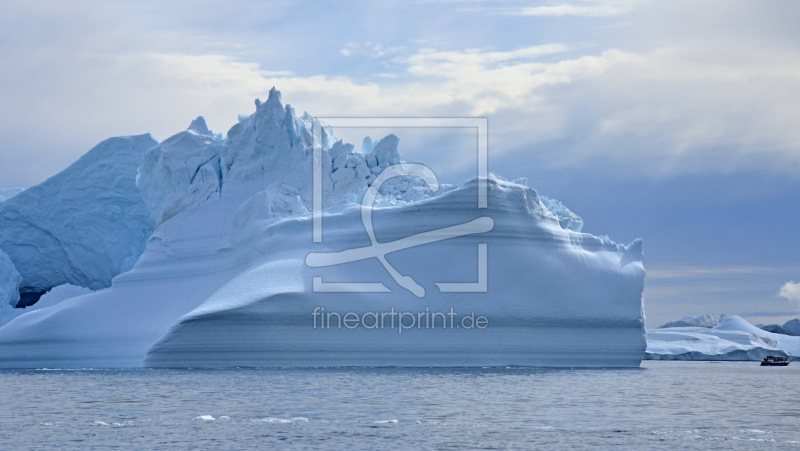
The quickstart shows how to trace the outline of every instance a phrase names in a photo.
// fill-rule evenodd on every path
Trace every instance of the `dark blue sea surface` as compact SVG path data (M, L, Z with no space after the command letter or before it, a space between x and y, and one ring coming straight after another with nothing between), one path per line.
M592 370L509 368L461 369L356 368L337 369L123 370L0 370L0 449L254 449L258 448L453 449L800 449L800 398L797 394L800 365L778 368L762 367L756 362L669 362L645 361L640 369L596 369Z

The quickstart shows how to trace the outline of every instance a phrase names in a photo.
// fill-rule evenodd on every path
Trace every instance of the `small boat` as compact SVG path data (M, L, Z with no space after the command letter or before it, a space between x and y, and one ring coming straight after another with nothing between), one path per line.
M775 356L767 355L761 362L761 366L786 366L789 364L789 360L785 357L779 356Z

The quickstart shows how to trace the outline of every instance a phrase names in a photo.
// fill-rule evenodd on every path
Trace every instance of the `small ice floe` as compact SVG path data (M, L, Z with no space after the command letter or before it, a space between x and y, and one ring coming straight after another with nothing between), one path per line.
M757 429L743 429L739 431L743 433L762 434L767 434L771 433L770 431L766 431Z
M374 421L373 424L397 424L399 420L395 419L390 419L392 420L382 420Z
M734 436L730 438L733 440L743 441L758 442L775 442L776 440L772 438L766 438L746 437L742 437Z
M308 419L304 417L295 417L286 419L284 418L265 417L252 420L255 422L272 423L278 424L297 423L304 423L308 422Z
M126 421L118 422L114 422L110 425L113 427L123 427L132 426L134 425L134 421L132 420L128 420Z
M217 419L210 415L201 415L194 418L196 420L209 421L213 421Z

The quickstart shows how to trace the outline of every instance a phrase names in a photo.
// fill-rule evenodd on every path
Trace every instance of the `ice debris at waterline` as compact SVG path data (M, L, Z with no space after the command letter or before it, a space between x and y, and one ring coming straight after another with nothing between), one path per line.
M9 257L0 258L4 299L14 305L13 288L37 294L68 283L95 290L64 299L63 294L47 298L47 307L35 309L35 303L0 328L0 367L70 367L395 366L462 366L517 365L585 367L639 366L645 350L642 295L645 273L640 239L626 246L581 231L582 221L560 202L543 198L528 186L491 175L456 185L441 185L423 165L402 164L396 135L365 141L361 151L334 138L333 130L306 113L299 117L274 88L265 102L256 101L256 113L241 119L225 136L212 133L200 117L188 129L156 144L148 135L107 140L62 173L1 203L2 248ZM320 240L314 240L314 199L322 203ZM485 187L487 208L478 209L479 192ZM138 160L134 188L129 167ZM314 193L315 174L324 188ZM417 175L388 177L394 173Z
M647 359L660 360L762 360L766 355L781 356L800 356L800 337L768 332L753 325L742 318L734 315L724 319L713 327L691 326L667 327L647 330Z

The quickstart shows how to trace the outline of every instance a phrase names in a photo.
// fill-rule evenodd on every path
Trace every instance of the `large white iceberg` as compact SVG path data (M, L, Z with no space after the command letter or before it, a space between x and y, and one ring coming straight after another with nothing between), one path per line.
M642 292L645 274L640 240L625 246L578 231L583 221L557 201L543 201L532 188L493 176L455 186L440 185L431 177L386 177L392 170L403 172L420 166L401 163L397 136L390 135L376 143L366 141L360 150L334 139L333 131L307 114L298 117L273 88L266 103L257 101L255 114L241 119L224 137L211 133L200 118L184 131L147 150L138 169L137 185L155 228L134 268L114 278L111 288L63 300L51 306L20 315L0 329L0 367L162 366L167 367L404 365L413 366L533 365L544 366L638 366L645 350ZM322 242L314 242L313 191L315 145L321 150ZM478 210L476 199L485 181L489 208Z
M800 356L800 337L789 336L765 331L751 324L742 318L734 315L726 318L713 327L692 326L688 327L670 327L647 330L647 359L660 360L761 360L767 355L790 356Z

